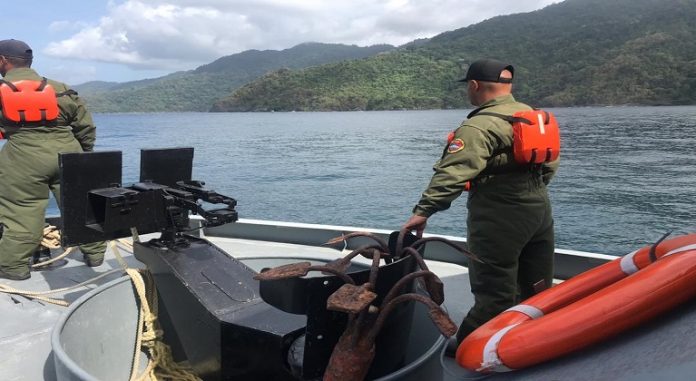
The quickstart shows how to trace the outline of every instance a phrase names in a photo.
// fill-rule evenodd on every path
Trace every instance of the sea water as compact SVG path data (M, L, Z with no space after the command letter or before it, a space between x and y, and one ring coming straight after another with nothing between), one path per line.
M471 110L435 110L427 111L225 113L172 113L94 114L98 135L95 150L118 150L123 152L123 185L138 181L140 148L189 147L195 148L193 178L205 181L208 187L237 199L240 217L397 230L407 219L432 175L432 165L440 157L448 132L456 128ZM668 230L678 234L696 232L696 106L676 107L618 107L549 109L556 114L562 133L561 166L549 189L553 205L557 246L563 248L621 255L655 241ZM426 232L466 236L466 196L465 192L449 209L430 218ZM58 210L52 200L47 213L57 214Z

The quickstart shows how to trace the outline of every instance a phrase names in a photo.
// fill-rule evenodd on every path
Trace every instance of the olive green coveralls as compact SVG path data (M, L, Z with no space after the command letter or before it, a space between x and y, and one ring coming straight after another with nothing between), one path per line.
M457 334L457 339L460 343L469 333L501 312L534 294L534 285L542 279L547 287L551 286L553 274L554 239L553 219L546 186L558 167L558 161L534 167L516 163L512 152L513 136L511 124L497 116L476 115L479 111L509 115L532 108L516 101L511 94L490 100L472 112L455 132L452 142L445 149L442 157L433 168L435 172L428 187L414 209L415 214L428 217L438 211L445 210L464 191L467 181L472 181L468 198L467 239L469 250L486 263L469 261L470 286L476 302L464 319Z
M58 97L59 114L56 126L31 126L19 127L6 123L0 118L0 127L7 140L0 152L0 222L4 224L4 232L0 241L0 267L4 272L21 276L29 273L29 259L37 248L41 240L45 221L45 212L49 199L49 190L53 192L55 199L60 200L58 153L92 151L96 135L95 128L91 115L75 93ZM14 68L6 73L4 80L8 82L23 80L32 80L41 81L41 77L32 68ZM97 261L103 258L106 247L105 241L81 246L81 251L92 261ZM67 85L48 79L49 84L54 88L57 94L68 90Z

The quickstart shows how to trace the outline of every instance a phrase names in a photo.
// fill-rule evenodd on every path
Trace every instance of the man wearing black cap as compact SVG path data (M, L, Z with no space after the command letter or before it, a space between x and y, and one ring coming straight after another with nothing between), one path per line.
M551 285L553 270L554 240L553 220L546 186L555 172L559 161L537 166L518 164L513 157L513 132L510 122L487 113L511 115L517 112L532 109L527 105L515 101L511 93L514 67L496 60L484 59L472 63L461 82L466 82L470 102L477 107L449 137L441 158L434 166L434 176L404 227L421 235L430 216L447 208L469 185L467 229L467 242L470 250L486 263L469 262L470 285L476 302L461 324L457 336L457 342L461 342L472 331L504 310L534 294L536 288Z
M4 77L0 84L0 131L7 140L0 152L0 221L4 226L0 244L0 278L22 280L30 277L29 259L38 247L43 233L45 209L49 199L49 189L59 201L58 153L92 151L95 139L95 127L91 116L75 92L62 83L43 78L30 68L33 60L32 49L22 41L10 39L0 41L0 74ZM101 265L106 245L102 242L80 247L87 264L93 266Z

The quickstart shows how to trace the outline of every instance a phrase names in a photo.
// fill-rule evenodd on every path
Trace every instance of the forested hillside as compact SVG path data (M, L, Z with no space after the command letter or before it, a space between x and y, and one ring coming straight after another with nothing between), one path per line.
M376 45L368 47L360 47L353 45L313 43L304 43L283 51L267 50L263 51L251 50L221 58L211 63L190 71L174 73L164 77L123 83L90 82L74 87L86 101L93 112L146 112L169 111L208 111L213 102L229 94L236 88L257 78L268 72L283 68L293 69L367 57L393 49L391 45Z
M247 84L213 106L212 111L327 110L352 110L450 108L468 106L463 87L454 81L465 73L467 63L482 57L497 58L515 64L515 93L519 99L538 106L639 105L696 104L696 2L692 0L568 0L534 12L496 17L472 26L441 34L429 40L405 45L399 49L364 59L336 63L299 70L279 70Z

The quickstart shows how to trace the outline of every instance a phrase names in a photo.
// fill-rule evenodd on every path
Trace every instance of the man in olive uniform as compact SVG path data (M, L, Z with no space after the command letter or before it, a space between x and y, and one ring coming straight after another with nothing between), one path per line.
M26 43L16 40L1 40L0 45L0 73L4 78L0 86L0 94L5 94L0 101L1 106L0 131L7 140L0 152L0 222L5 226L0 242L0 278L22 280L30 277L29 259L37 248L42 237L46 208L49 198L49 190L53 192L56 200L60 200L58 154L62 152L73 152L92 151L95 139L95 127L91 116L75 92L62 83L50 80L41 86L51 85L57 96L38 98L43 102L53 103L47 107L36 105L35 92L30 92L30 97L24 97L21 86L30 82L38 84L44 79L30 68L33 58L32 50ZM101 264L106 246L104 242L80 246L87 266L97 266ZM42 118L39 122L31 120L30 109L39 112Z
M534 294L535 287L551 285L553 272L554 234L550 203L546 188L558 165L558 160L539 166L517 163L513 156L513 132L511 124L499 117L488 115L476 115L483 111L507 115L532 108L515 100L511 93L514 68L499 61L486 59L473 62L462 82L467 82L469 100L476 108L450 137L441 159L434 165L434 176L403 228L417 231L418 236L422 235L429 217L435 213L444 210L470 185L468 198L467 239L469 249L485 263L469 262L470 286L476 302L461 324L457 336L457 342L461 342L472 331L504 310Z

